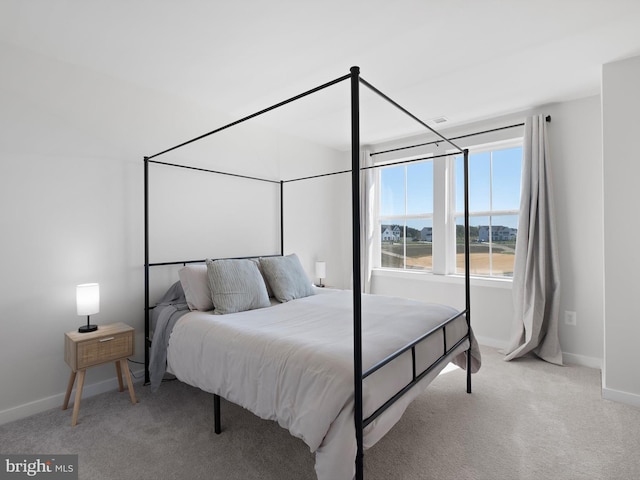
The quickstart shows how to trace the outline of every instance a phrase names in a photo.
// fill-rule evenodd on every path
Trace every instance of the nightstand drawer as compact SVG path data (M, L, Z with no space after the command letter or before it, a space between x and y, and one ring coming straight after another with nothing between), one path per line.
M77 369L81 369L133 355L133 335L131 331L123 334L117 334L95 339L77 343Z
M134 329L121 322L115 324L100 325L97 331L88 333L81 333L74 331L65 333L65 360L74 372L96 365L107 363L134 355Z

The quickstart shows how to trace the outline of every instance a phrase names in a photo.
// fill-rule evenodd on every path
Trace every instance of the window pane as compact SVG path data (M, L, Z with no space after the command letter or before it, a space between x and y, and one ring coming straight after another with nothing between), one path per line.
M490 152L469 155L469 208L470 212L490 211L490 161L491 157ZM456 212L464 212L464 160L462 156L456 157L456 169L455 173L456 181Z
M387 268L404 268L404 248L403 235L404 225L396 223L394 224L381 224L381 266Z
M473 275L490 275L490 242L483 240L488 234L489 217L485 216L472 216L470 219L470 273ZM456 273L464 274L465 270L464 246L464 217L456 217Z
M522 159L522 147L517 147L508 149L498 150L493 153L492 168L493 179L492 202L492 210L518 210L520 202L521 169Z
M406 229L406 268L411 269L432 270L432 219L408 219Z
M381 215L405 215L405 166L385 168L381 169L380 174L381 195L380 212Z
M469 155L469 204L470 212L489 211L490 207L490 152ZM455 172L456 184L456 212L464 212L464 159L462 155L456 158L456 168Z
M501 216L494 216L491 218L492 228L492 266L491 275L512 277L513 275L515 256L515 247L517 232L518 215L505 215Z
M475 275L487 275L512 277L515 258L515 245L517 234L518 215L504 215L488 217L484 216L470 217L470 274ZM457 250L456 273L464 274L464 238L463 233L464 217L456 217L457 233Z
M407 165L407 215L416 214L433 213L433 162L430 161L422 163Z

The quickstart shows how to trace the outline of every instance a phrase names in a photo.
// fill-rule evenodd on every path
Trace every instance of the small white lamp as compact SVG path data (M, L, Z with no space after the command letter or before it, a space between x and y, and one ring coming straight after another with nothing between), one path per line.
M99 313L99 283L90 283L86 284L77 285L76 290L77 310L77 314L81 316L86 315L87 317L87 324L79 327L78 332L85 333L95 331L98 329L97 325L90 325L90 315L93 314Z
M326 286L322 283L322 279L327 277L326 276L326 262L322 261L317 261L315 264L315 269L316 277L320 278L319 279L319 283L315 285L318 287L322 287Z

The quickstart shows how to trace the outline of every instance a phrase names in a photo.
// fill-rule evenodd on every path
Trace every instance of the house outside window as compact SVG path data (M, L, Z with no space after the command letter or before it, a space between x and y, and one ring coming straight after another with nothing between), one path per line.
M383 268L432 272L436 274L464 274L464 180L463 157L458 155L433 159L411 164L383 167L378 170L379 204L380 258L374 264ZM510 278L513 274L519 210L522 157L522 140L518 139L470 149L469 161L470 225L470 269L472 275L499 278Z

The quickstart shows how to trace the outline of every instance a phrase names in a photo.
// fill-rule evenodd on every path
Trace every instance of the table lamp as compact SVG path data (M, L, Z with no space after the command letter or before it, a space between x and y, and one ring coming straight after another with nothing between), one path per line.
M76 286L77 314L80 316L87 315L87 324L79 327L77 332L86 333L98 330L97 325L90 325L90 315L93 314L99 313L99 283L89 283Z
M326 286L322 283L322 279L327 277L326 276L326 262L322 261L317 261L315 264L315 269L316 277L320 278L319 279L319 283L315 285L318 287L322 287Z

